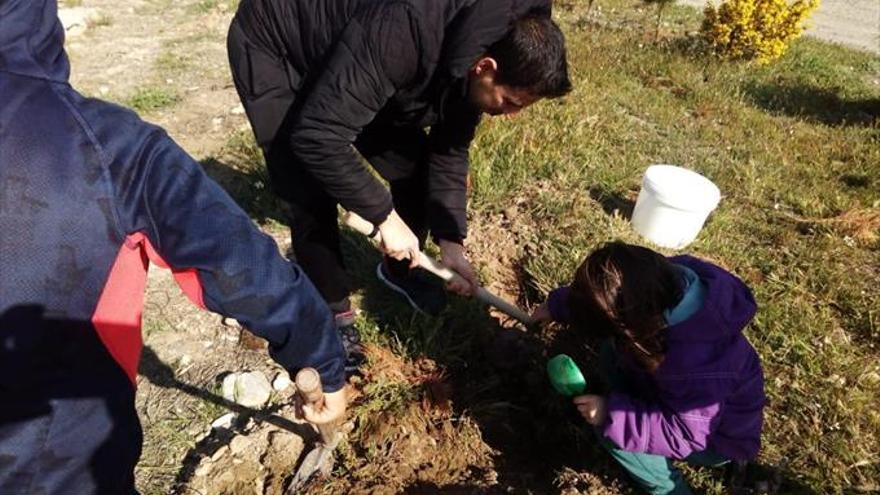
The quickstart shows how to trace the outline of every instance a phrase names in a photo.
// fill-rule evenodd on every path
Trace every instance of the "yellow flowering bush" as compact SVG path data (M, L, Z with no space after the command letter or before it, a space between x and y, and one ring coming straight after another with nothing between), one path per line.
M701 33L718 55L728 59L753 59L765 64L782 56L787 49L790 42L801 35L803 28L802 24L817 8L820 0L796 0L792 3L782 0L725 0L717 8L710 4L704 10L705 17L701 29Z

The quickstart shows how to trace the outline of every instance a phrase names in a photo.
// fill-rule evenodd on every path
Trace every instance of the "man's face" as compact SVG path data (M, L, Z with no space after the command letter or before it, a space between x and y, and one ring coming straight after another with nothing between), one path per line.
M496 83L495 80L497 65L493 58L484 57L473 66L469 74L469 100L484 113L495 116L500 115L513 115L540 99L523 90Z

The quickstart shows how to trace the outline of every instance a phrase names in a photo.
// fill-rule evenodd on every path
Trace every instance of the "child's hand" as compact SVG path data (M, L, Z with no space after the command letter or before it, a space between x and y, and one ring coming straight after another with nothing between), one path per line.
M588 423L594 426L600 426L604 424L607 417L606 398L596 395L582 395L574 398L573 400L579 412L585 419Z
M537 323L544 323L552 321L552 316L549 310L548 304L545 302L537 307L531 314L531 318Z
M304 418L311 423L318 425L330 423L340 418L344 415L347 405L347 394L344 387L338 391L324 394L324 400L320 407L307 404L302 406L302 410Z

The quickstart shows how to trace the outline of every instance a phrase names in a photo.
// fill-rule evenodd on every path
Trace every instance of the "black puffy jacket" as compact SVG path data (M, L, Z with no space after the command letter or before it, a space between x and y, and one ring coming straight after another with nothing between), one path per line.
M435 238L462 239L466 236L466 182L469 148L480 114L465 97L468 68L495 42L503 38L516 18L535 10L550 13L550 0L243 0L236 19L250 40L287 63L288 74L298 93L293 116L289 115L279 136L287 137L295 157L343 207L378 225L392 210L391 194L362 165L351 145L369 124L430 128L427 155L429 190L428 205L429 225Z

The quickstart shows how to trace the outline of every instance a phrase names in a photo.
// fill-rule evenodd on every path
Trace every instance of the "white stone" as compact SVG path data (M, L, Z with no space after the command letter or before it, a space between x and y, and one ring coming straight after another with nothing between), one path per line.
M208 462L204 462L198 466L194 473L195 477L203 477L209 474L212 468L212 464Z
M234 373L231 373L223 378L221 389L222 389L222 395L226 400L235 402L235 384L238 374Z
M216 462L218 461L230 450L228 446L224 445L219 448L215 452L211 457L212 462Z
M234 455L242 452L247 449L250 445L250 440L246 437L242 435L238 435L232 439L229 445L229 449Z
M225 377L222 384L222 391L223 397L246 407L260 407L267 403L272 393L272 387L264 374L258 371L253 372L233 373Z
M229 113L233 115L241 115L245 113L245 112L244 108L242 104L239 104L234 107L230 109Z
M288 388L292 383L288 373L285 371L278 373L272 383L272 386L275 391L282 391Z
M235 413L230 412L218 418L211 423L211 427L214 429L221 429L219 428L227 429L231 428L233 422L236 416Z

